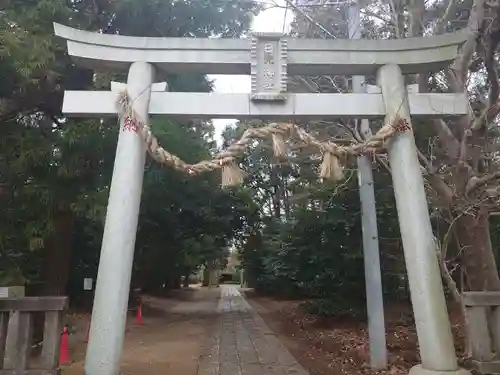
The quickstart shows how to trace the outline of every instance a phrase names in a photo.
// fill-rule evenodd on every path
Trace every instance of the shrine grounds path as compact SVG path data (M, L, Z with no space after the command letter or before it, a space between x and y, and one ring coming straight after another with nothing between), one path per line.
M132 316L128 319L122 364L122 375L300 375L309 375L307 371L300 365L241 294L236 286L223 285L219 288L194 288L182 291L173 298L168 299L149 297L144 297L144 321L142 325L136 325ZM63 375L83 375L83 364L86 344L84 342L86 323L80 323L79 334L72 335L70 343L72 364L63 368Z
M261 318L245 300L236 287L228 285L222 285L220 298L217 310L218 320L217 325L210 338L200 362L197 375L308 375L307 371L301 366L282 344Z

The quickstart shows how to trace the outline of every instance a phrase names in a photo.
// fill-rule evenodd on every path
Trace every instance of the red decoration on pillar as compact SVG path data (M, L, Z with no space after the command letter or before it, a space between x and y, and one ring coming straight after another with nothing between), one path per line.
M123 129L126 131L131 131L136 133L138 132L138 128L137 124L135 120L129 116L127 116L124 120L124 125Z

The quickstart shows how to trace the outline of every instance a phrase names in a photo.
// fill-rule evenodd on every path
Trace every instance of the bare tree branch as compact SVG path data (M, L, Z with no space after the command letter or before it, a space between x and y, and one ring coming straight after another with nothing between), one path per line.
M457 1L455 0L448 0L448 4L444 13L442 17L436 23L433 29L433 34L439 34L443 33L446 26L451 20L451 18L456 12L458 5Z
M422 36L424 27L423 19L425 12L425 0L410 0L409 4L410 6L410 11L409 9L410 15L409 36L412 37Z
M398 12L399 8L395 4L394 0L388 0L391 10L391 17L393 21L395 28L396 37L398 38L402 38L403 36L400 23L399 21L400 17L400 13Z
M496 179L500 178L500 171L498 171L479 178L478 177L474 177L470 179L466 186L466 195L468 195L480 187L485 185L490 182Z
M298 76L298 77L303 84L305 84L310 91L310 92L317 93L319 88L318 87L315 83L311 82L311 81L308 77L302 76ZM316 87L313 86L316 85Z
M454 195L452 190L440 176L436 174L435 168L433 167L431 162L425 157L421 151L417 149L418 157L424 168L427 173L425 177L432 188L439 196L445 200L447 204L452 204L453 202Z
M309 15L296 5L290 0L284 0L289 6L311 23L321 30L327 35L332 38L336 38L334 34L327 30L324 26L317 22Z
M378 13L376 13L370 10L364 9L360 11L366 16L376 18L385 23L387 23L393 26L394 26L394 23L392 19L390 18L388 19L382 15Z
M471 127L471 130L475 131L480 130L484 127L488 126L500 113L500 101L490 106L489 105L484 109L480 116L475 118ZM498 87L498 81L497 84Z
M466 83L469 64L476 49L477 42L481 32L481 28L485 14L485 0L475 0L471 10L467 26L468 32L468 37L460 52L457 56L450 69L454 72L455 81L456 81L454 85L459 92L466 92Z
M452 276L452 274L449 270L447 264L446 265L447 252L451 237L455 232L455 224L457 221L463 214L459 215L455 217L449 212L450 218L454 218L453 219L450 224L447 231L444 236L441 244L436 240L438 247L438 254L439 264L441 271L449 290L452 294L455 301L461 304L462 300L461 294L459 291L457 285Z
M443 119L439 119L437 120L433 120L434 128L437 134L439 140L447 157L451 161L456 162L460 155L460 143Z

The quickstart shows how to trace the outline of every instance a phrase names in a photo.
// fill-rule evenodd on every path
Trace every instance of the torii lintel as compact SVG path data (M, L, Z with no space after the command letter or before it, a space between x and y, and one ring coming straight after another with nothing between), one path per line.
M159 68L171 72L193 72L209 74L251 74L251 57L254 38L266 38L266 35L256 35L250 39L137 37L94 33L80 30L54 23L55 34L67 40L69 54L78 64L95 69L127 69L134 61L144 61L154 64ZM288 75L369 75L375 73L378 68L387 64L398 64L405 75L440 70L448 66L457 55L459 46L464 43L467 36L464 31L435 36L389 40L345 40L295 39L273 35L282 41L282 51L285 55Z

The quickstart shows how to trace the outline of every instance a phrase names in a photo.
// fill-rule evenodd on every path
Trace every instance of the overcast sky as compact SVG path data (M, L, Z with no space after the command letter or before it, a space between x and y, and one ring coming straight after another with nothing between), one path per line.
M286 11L282 8L273 8L261 12L254 20L252 27L252 31L263 32L282 32L284 27L285 32L289 31L290 22L292 21L293 17L291 10ZM210 79L215 79L215 92L226 93L250 93L250 76L234 75L210 75ZM215 137L218 142L220 142L221 138L220 136L226 125L236 122L234 120L222 119L214 120L215 132L216 132ZM282 0L274 0L276 4L284 5L286 1Z

